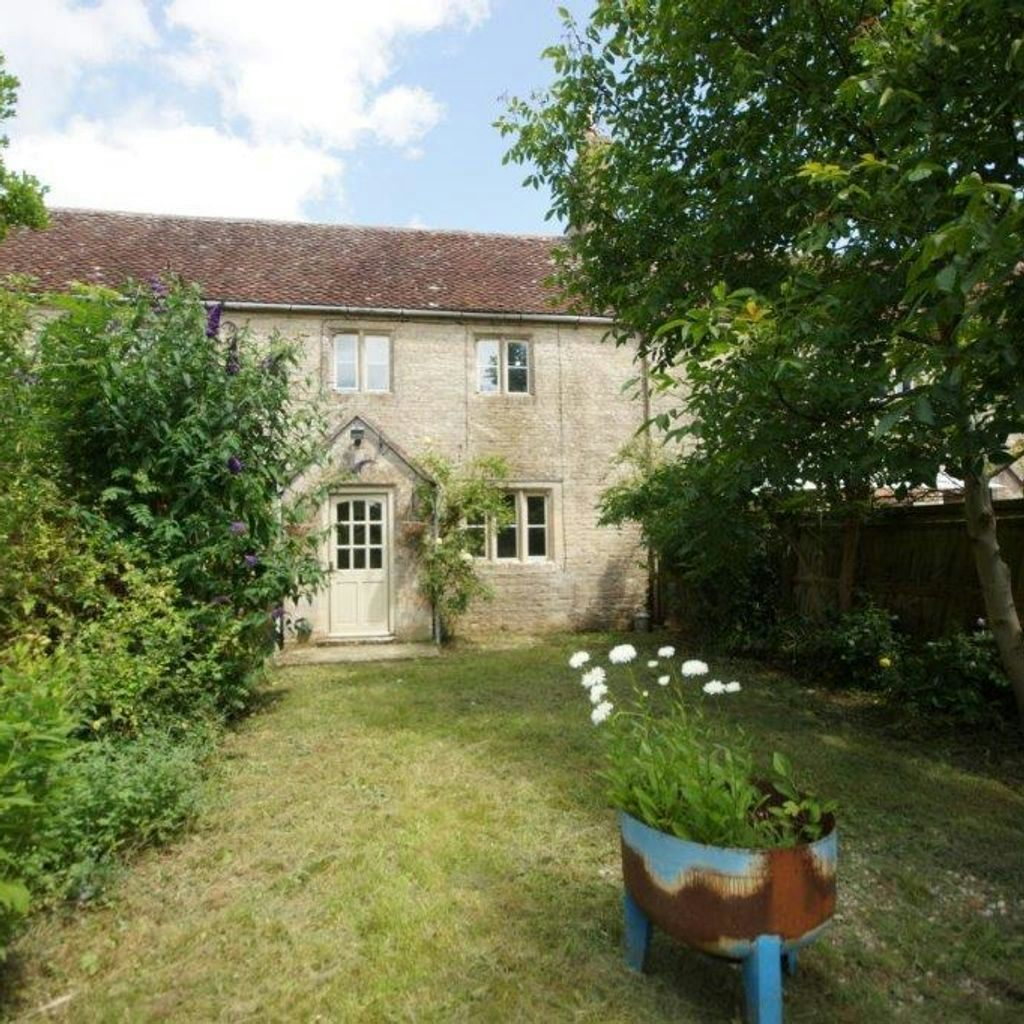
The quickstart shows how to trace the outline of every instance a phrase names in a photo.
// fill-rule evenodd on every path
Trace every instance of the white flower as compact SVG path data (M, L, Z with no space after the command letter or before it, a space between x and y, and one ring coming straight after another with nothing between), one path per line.
M637 654L636 650L631 644L623 644L612 648L608 655L609 661L613 664L625 664L634 660Z
M674 656L675 652L675 648L672 646L664 646L659 648L657 652L658 656L662 658L670 658Z
M474 557L472 553L468 551L464 550L460 553L461 560L467 563L470 563L474 561Z
M738 692L742 689L741 684L737 681L731 681L725 685L724 692L729 693L733 693Z
M657 678L658 684L662 686L667 686L670 681L670 675L662 675Z
M601 702L604 697L608 692L608 687L602 683L599 683L590 688L590 700L595 705Z
M579 669L590 660L590 656L588 652L580 650L572 654L569 660L569 666L573 669Z
M693 659L684 662L681 669L682 674L688 677L708 674L709 669L708 665L702 661Z
M647 698L649 695L649 691L647 690L643 690L642 693L642 697Z
M581 684L588 689L596 685L604 683L606 676L604 668L600 666L594 666L582 675Z
M656 660L650 660L646 663L648 668L654 668L658 667L659 662Z
M594 725L600 724L606 720L613 710L613 705L607 701L597 705L591 712L591 719Z
M704 684L702 690L709 695L718 695L726 692L726 685L718 680L711 680Z

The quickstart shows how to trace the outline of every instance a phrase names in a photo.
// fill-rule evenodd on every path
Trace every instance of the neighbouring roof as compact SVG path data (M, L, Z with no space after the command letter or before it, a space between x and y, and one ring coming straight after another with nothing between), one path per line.
M495 313L576 314L544 282L553 269L552 251L560 242L558 237L372 227L53 209L49 228L39 232L23 229L12 231L0 246L0 273L32 274L44 289L59 289L74 281L120 286L128 277L144 280L171 271L199 284L205 298L238 302Z

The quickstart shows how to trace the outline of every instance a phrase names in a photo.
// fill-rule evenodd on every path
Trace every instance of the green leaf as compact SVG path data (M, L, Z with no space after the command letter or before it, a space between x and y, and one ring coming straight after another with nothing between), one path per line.
M952 292L954 288L957 274L956 267L951 263L945 266L935 277L934 281L937 288L941 291L948 294Z

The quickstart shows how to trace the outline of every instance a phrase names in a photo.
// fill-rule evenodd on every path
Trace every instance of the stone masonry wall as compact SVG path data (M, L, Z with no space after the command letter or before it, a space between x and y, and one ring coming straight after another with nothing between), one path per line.
M472 608L459 631L465 635L623 626L646 602L647 578L644 555L635 530L596 526L596 508L601 492L614 478L613 460L643 420L641 404L622 392L623 383L636 375L632 350L602 341L602 327L414 320L352 319L307 315L246 315L228 310L226 319L251 326L260 336L276 331L302 342L307 375L326 388L333 430L359 415L414 460L431 448L457 460L491 454L504 455L511 468L510 483L551 490L554 550L549 562L485 564L482 570L495 589L495 599ZM358 329L392 336L392 390L387 394L331 392L333 334ZM527 395L481 395L476 392L476 339L481 336L521 337L532 344L531 393ZM408 587L416 569L403 562L396 620L400 639L419 638L424 630L424 608ZM349 438L339 437L331 461L343 466ZM396 559L410 559L409 545L397 544Z

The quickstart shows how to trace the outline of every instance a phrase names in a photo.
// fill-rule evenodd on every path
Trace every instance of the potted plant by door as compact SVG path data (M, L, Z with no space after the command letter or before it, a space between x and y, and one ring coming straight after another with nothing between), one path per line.
M298 644L303 645L308 644L313 630L311 622L306 617L299 617L294 622L293 627Z
M739 681L704 680L709 666L698 660L679 661L672 647L664 647L638 672L636 648L626 643L608 652L608 667L592 663L588 652L579 651L570 660L591 700L591 720L602 729L607 756L603 773L611 802L619 811L623 873L627 964L642 971L653 925L699 951L742 963L748 1019L753 1024L778 1024L782 1019L782 970L795 971L798 950L822 933L835 912L837 838L834 807L795 782L789 760L776 752L767 766L759 764L747 739L724 725L709 705L742 691ZM616 673L630 677L632 695L610 699Z

